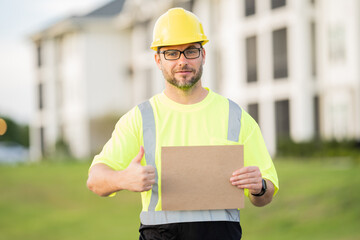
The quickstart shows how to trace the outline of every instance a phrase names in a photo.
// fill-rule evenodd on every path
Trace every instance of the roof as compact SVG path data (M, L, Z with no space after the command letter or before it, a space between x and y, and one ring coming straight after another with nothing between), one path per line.
M112 17L118 15L121 11L123 7L125 0L114 0L110 2L98 8L97 8L89 13L82 16L83 17Z
M120 14L123 8L124 4L126 0L113 0L101 6L84 15L76 16L71 16L60 21L55 22L46 28L38 32L31 35L30 37L32 41L36 41L40 39L45 36L50 36L55 35L66 32L66 31L79 29L80 27L89 22L99 21L110 20Z

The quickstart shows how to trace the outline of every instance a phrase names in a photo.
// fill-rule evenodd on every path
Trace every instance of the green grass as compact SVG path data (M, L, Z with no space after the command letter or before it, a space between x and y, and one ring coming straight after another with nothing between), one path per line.
M122 239L136 239L139 224L138 217L140 210L140 195L125 191L112 198L101 198L90 192L86 187L87 172L89 164L71 163L65 164L48 164L12 167L8 166L0 166L0 239L19 240L68 240Z
M294 240L299 239L314 239L318 240L327 239L340 239L345 240L356 239L360 239L360 184L360 167L352 164L346 160L342 159L336 159L329 161L293 161L289 160L275 161L280 181L280 190L271 204L263 208L256 208L248 204L246 209L242 210L241 218L245 239L250 240L261 239L260 235L265 234L266 239L290 239Z
M30 165L8 166L0 166L0 239L8 240L43 240L67 240L118 239L127 240L138 239L139 213L141 208L139 194L124 191L112 198L100 198L86 189L87 170L90 163L44 163ZM262 208L253 207L247 200L245 209L241 210L241 222L243 229L243 239L249 240L262 239L317 239L340 239L345 240L360 239L360 166L351 163L343 159L336 160L300 161L280 159L275 161L280 181L280 191L270 205Z

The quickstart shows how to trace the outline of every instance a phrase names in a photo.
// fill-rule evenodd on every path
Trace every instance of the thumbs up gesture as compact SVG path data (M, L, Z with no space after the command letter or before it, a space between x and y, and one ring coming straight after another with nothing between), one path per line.
M127 180L127 186L126 188L131 191L137 192L141 192L150 190L155 182L155 171L156 171L154 167L150 165L144 166L141 165L141 161L144 155L144 150L143 146L141 146L138 154L131 162L128 167L124 170L124 174L126 174L125 180L126 178Z

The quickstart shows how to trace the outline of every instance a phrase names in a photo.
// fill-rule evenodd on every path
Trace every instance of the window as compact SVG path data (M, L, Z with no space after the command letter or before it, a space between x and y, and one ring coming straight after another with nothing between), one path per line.
M317 55L316 53L317 49L316 42L316 26L314 22L311 22L311 65L312 75L315 76L316 76L317 71L316 70L317 67L316 62Z
M254 15L256 11L255 0L245 0L245 16L249 16Z
M319 97L317 96L315 96L313 100L314 108L314 134L315 138L319 138L320 136L320 114L319 110L320 108L319 101Z
M148 50L150 45L151 45L152 41L152 25L150 20L147 20L143 22L142 21L141 26L142 30L144 35L143 34L144 39L143 44L144 42L144 49L147 50Z
M177 1L177 7L180 7L192 12L194 7L195 1L196 0L180 0L182 1Z
M257 51L256 44L257 40L256 36L251 37L247 38L246 39L246 53L247 81L248 83L257 81Z
M287 28L277 30L273 31L272 35L273 55L273 75L274 79L284 78L288 77L288 69L287 48Z
M259 123L259 111L258 107L259 108L257 103L251 103L253 104L249 104L248 107L248 112L257 123Z
M40 132L39 130L40 138L40 148L42 157L46 156L45 155L45 131L44 127L40 127Z
M273 9L285 6L286 4L286 0L271 0L271 8Z
M36 55L37 59L37 66L40 67L41 67L42 63L42 56L41 58L42 52L41 44L42 43L38 42L37 47L37 57Z
M279 101L275 101L275 111L276 131L276 135L278 140L289 139L290 137L290 124L289 105L289 100L283 100Z
M43 109L44 105L43 107L43 85L44 84L40 83L38 85L38 107L40 110Z
M346 59L346 36L345 27L340 24L337 24L329 26L328 36L329 34L329 45L328 43L329 50L328 48L330 62L333 63L343 63Z

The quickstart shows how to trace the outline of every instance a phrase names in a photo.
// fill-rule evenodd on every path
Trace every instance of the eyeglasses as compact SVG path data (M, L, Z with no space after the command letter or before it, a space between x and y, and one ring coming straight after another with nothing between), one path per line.
M159 52L160 54L164 54L164 58L167 60L175 60L179 59L182 53L184 54L185 58L190 59L195 59L199 57L200 56L200 52L202 48L190 48L183 51L177 50L167 50Z

